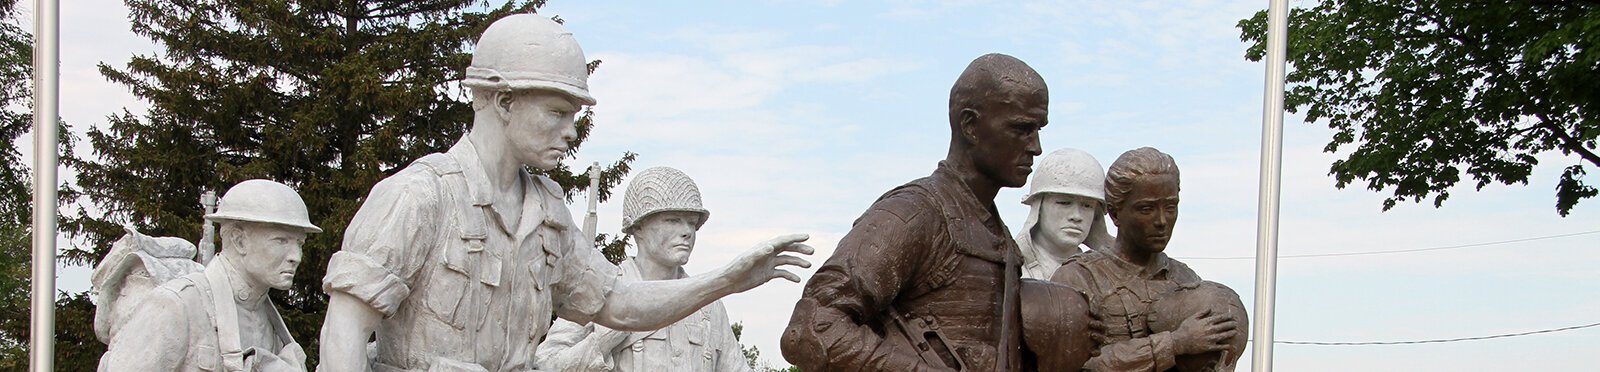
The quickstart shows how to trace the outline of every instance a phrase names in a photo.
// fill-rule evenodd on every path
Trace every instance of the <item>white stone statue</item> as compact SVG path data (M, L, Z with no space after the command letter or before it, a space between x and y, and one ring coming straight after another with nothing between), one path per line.
M623 332L596 325L582 325L564 320L557 320L536 353L546 369L554 371L703 372L750 371L749 367L733 334L723 304L716 301L668 327L646 332ZM695 246L697 232L710 214L702 205L699 189L687 175L673 168L657 167L642 171L631 181L624 198L623 233L631 235L637 247L637 255L624 260L620 266L623 281L680 279L688 277L682 266L687 263Z
M280 183L264 180L247 180L236 185L225 194L217 211L204 217L221 225L222 253L200 271L173 278L150 289L148 285L194 264L195 246L168 238L150 238L131 231L96 270L94 279L102 306L97 310L96 333L110 344L97 369L104 371L306 371L306 354L291 336L267 295L269 289L288 289L301 258L301 247L308 233L322 231L309 221L305 204L293 189Z
M608 262L573 221L561 187L546 177L528 174L523 168L554 169L569 151L568 143L575 138L574 116L583 105L595 103L587 90L587 63L574 37L554 21L535 14L516 14L494 21L479 39L463 83L473 97L474 121L467 135L445 153L430 154L375 185L346 230L341 251L331 257L324 283L330 303L320 337L320 371L534 371L543 367L533 352L555 316L580 324L594 323L624 331L646 331L670 325L724 296L747 290L779 277L798 282L800 277L781 268L786 265L809 267L810 262L785 252L813 253L802 233L764 241L726 266L705 275L662 281L618 281L618 267ZM376 333L376 341L369 355L368 340Z
M1114 239L1107 231L1105 221L1104 184L1105 176L1104 169L1093 156L1082 150L1067 148L1050 153L1041 161L1030 185L1030 191L1022 203L1030 205L1030 212L1015 240L1022 251L1023 261L1022 273L1024 278L1049 280L1054 272L1071 256L1083 252L1081 244L1093 249L1107 248Z

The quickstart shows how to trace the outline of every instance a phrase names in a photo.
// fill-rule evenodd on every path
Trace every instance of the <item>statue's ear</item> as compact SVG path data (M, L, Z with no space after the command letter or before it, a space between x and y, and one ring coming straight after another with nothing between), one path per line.
M500 90L496 91L492 94L493 108L495 112L501 120L502 123L509 124L510 113L512 104L516 95L511 91Z
M959 114L956 129L961 137L969 144L976 144L978 141L976 134L980 113L976 110L972 108L963 108Z
M219 233L223 245L220 253L231 251L240 256L245 256L250 253L243 243L245 233L243 228L239 222L232 222L221 226Z

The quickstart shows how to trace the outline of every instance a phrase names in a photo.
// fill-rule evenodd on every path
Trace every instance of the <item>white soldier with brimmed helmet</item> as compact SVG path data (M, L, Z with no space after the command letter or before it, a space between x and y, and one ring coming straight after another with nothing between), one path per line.
M101 310L124 315L101 322L97 313L97 334L105 327L103 337L109 339L108 350L99 363L99 371L306 371L306 354L292 338L267 294L269 289L288 289L301 259L301 249L307 234L322 231L310 221L305 203L293 189L281 183L259 179L240 182L226 192L217 211L204 217L221 225L222 254L198 271L168 281L139 295L129 311L124 304ZM119 268L136 256L147 270L162 257L193 256L195 249L192 244L146 237L130 230L128 244L114 247L107 264L97 269L97 288L120 288L119 293L101 293L125 300L131 295L115 274L100 275L103 268L107 273L128 271ZM164 249L146 249L136 252L141 241L156 243ZM148 252L182 251L177 254L148 254ZM150 271L152 278L163 277L157 273L172 270Z
M347 228L341 250L331 257L323 284L331 299L321 335L321 371L533 371L545 368L533 352L555 316L579 324L593 322L619 330L642 331L670 325L723 296L747 290L779 276L798 283L797 275L779 268L785 265L810 266L804 259L784 252L812 253L803 234L786 235L763 242L728 265L706 275L674 280L630 282L616 280L618 271L571 220L563 188L548 178L527 173L525 166L545 170L557 168L577 136L573 118L582 106L595 103L587 84L587 61L573 36L551 19L534 14L514 14L492 22L479 40L462 84L471 92L474 120L467 134L447 152L428 155L375 185ZM376 336L373 354L368 353L368 340Z
M600 371L605 370L651 372L684 371L750 371L749 367L731 330L725 308L719 300L699 309L696 313L664 328L647 332L623 332L596 325L582 325L559 319L536 351L547 368L559 371ZM668 280L688 277L682 266L687 263L694 248L697 233L711 213L703 207L701 192L692 179L677 169L666 167L653 167L638 173L630 182L624 197L622 231L633 238L638 253L619 264L623 280Z
M1048 280L1057 268L1074 254L1083 252L1081 244L1093 249L1105 247L1113 240L1106 229L1104 218L1105 214L1104 169L1093 156L1079 149L1067 148L1049 153L1039 164L1030 183L1030 192L1022 201L1031 207L1028 216L1015 239L1023 252L1023 278Z

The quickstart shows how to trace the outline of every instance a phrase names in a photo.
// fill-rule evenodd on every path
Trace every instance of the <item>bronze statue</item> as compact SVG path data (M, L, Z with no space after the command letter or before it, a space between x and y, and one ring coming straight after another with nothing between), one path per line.
M1022 61L1004 54L987 54L972 61L951 89L949 112L951 139L947 156L930 175L891 190L879 198L854 224L851 232L840 241L834 254L808 282L781 341L784 359L806 371L1017 371L1033 368L1024 361L1020 255L1015 241L998 215L993 200L1001 187L1023 187L1041 150L1038 133L1047 123L1048 93L1041 76ZM1041 286L1043 292L1063 293Z
M1098 371L1231 371L1243 350L1248 332L1246 314L1236 293L1223 285L1202 280L1192 269L1164 254L1177 218L1179 199L1179 171L1172 157L1148 146L1123 153L1109 168L1105 183L1105 197L1108 215L1119 230L1112 248L1092 250L1072 257L1053 274L1052 281L1063 283L1085 294L1092 310L1106 325L1104 342L1083 369Z

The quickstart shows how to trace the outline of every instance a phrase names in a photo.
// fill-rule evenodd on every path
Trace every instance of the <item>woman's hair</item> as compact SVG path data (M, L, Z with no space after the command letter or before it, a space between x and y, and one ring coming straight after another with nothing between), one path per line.
M1126 196L1130 193L1134 182L1137 177L1149 175L1173 175L1176 181L1179 171L1174 159L1169 155L1150 147L1143 147L1122 153L1108 168L1105 184L1105 191L1106 207L1109 211L1119 207Z

